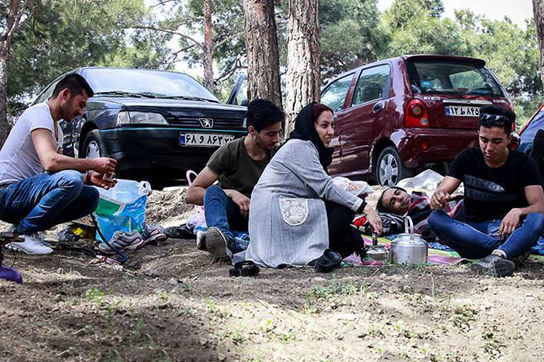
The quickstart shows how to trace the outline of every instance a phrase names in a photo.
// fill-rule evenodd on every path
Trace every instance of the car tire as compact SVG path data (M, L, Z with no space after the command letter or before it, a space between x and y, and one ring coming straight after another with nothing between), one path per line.
M374 176L377 183L383 186L395 186L400 180L414 175L414 169L407 168L403 165L396 147L390 146L385 148L381 151L376 163L376 167L374 169Z
M106 150L104 146L98 129L95 129L88 132L86 136L81 150L80 157L83 158L88 158L105 157L107 154Z

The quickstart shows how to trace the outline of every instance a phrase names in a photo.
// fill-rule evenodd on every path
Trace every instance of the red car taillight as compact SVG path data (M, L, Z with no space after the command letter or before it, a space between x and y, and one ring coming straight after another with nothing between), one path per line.
M417 99L411 99L407 104L405 108L404 123L406 127L429 127L428 113L425 104L421 101Z

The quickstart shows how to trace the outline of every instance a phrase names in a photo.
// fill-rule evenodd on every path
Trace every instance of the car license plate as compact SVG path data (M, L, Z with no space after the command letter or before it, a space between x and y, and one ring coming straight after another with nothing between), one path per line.
M445 107L446 115L449 116L453 116L474 117L478 117L479 115L479 107L467 106L447 106Z
M216 146L218 147L231 141L235 139L234 135L211 133L189 133L181 132L179 136L179 144L185 146L204 146L211 147Z

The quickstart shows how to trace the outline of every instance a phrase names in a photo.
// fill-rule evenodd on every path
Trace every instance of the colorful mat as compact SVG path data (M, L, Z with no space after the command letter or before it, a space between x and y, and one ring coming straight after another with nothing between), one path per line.
M429 248L428 261L428 265L450 265L460 263L468 260L462 258L454 251L448 248L447 249L443 248L437 249ZM388 263L381 262L377 262L366 257L363 261L358 255L353 254L343 260L355 266L380 266ZM378 238L378 243L384 246L388 251L392 240L383 237ZM363 236L363 238L365 245L372 245L372 239L368 236Z
M471 260L465 258L461 258L457 252L450 248L444 245L436 243L429 244L428 263L430 265L452 265L460 263L470 262ZM363 260L357 255L353 254L343 260L355 266L380 266L388 263L386 263L379 261L375 261L369 258ZM392 240L384 237L378 238L378 243L384 246L388 251ZM536 255L532 254L529 258L530 261L542 263L544 264L544 255ZM372 245L372 240L370 236L363 235L363 238L365 245ZM536 253L533 249L532 253Z

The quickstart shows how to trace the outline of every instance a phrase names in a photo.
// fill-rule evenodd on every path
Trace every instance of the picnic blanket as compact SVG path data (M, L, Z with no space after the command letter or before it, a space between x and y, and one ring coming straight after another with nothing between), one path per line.
M544 239L541 237L537 242L537 244L532 247L531 250L531 254L539 255L540 256L544 256Z
M468 261L467 259L461 258L458 253L447 247L442 245L440 249L434 249L430 247L429 250L428 264L433 265L450 265ZM387 263L377 262L367 259L363 260L357 255L353 254L343 260L355 266L371 265L372 266L380 266ZM388 251L392 240L385 237L381 237L377 239L380 245L384 245ZM372 245L372 240L370 236L362 235L365 245Z
M452 265L462 263L471 262L472 260L460 257L459 254L452 249L445 245L437 243L429 243L428 265ZM353 254L344 259L344 261L355 266L380 266L388 263L386 263L367 259L363 260L358 256ZM539 253L544 253L544 241L542 238L537 245L531 249L532 254L529 258L529 260L536 262L544 263L544 255ZM381 237L377 239L380 245L384 245L388 251L392 240L385 237ZM362 235L365 245L372 245L372 236Z

